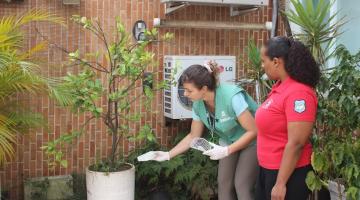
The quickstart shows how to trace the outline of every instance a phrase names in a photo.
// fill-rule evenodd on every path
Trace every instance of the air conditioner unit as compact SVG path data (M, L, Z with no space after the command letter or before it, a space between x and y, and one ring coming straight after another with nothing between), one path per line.
M189 99L184 96L184 91L180 78L183 73L188 67L192 65L197 64L203 65L207 61L211 60L215 60L218 64L221 69L221 72L219 76L219 82L222 83L226 82L231 83L235 80L236 72L236 60L235 56L211 56L207 55L199 56L174 56L168 55L164 57L164 80L170 80L174 78L175 84L169 85L168 89L164 89L163 99L164 101L163 105L164 107L164 116L173 119L185 119L192 118L192 103Z

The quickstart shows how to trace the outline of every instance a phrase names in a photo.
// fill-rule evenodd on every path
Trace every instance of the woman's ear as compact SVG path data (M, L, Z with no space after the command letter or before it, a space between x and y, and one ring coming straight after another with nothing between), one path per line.
M208 87L207 86L203 86L201 89L202 92L207 92L208 91Z
M280 59L276 57L274 57L273 60L272 60L275 67L278 67L280 63L279 64L280 60Z
M277 58L277 66L280 67L285 67L285 62L284 58Z

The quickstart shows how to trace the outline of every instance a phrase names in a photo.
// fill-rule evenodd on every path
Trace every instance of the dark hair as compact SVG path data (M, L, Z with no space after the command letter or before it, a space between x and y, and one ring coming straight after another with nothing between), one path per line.
M282 58L285 63L285 69L291 78L297 81L307 85L311 87L315 87L319 81L320 77L320 69L314 58L308 48L304 44L299 41L295 40L291 38L281 36L277 36L269 39L265 45L267 50L266 54L271 60L275 58Z
M217 86L218 82L218 79L219 69L216 62L209 62L208 66L210 67L211 71L210 71L203 65L192 65L185 70L182 75L180 79L180 84L187 83L193 83L197 89L201 89L203 86L207 86L207 87L210 91L214 91Z

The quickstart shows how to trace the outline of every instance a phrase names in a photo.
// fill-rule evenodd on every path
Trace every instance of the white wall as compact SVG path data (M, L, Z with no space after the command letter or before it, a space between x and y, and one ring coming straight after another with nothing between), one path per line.
M343 31L345 31L338 40L337 42L338 44L342 43L343 44L349 49L351 53L355 53L359 51L360 49L360 1L358 0L337 0L337 5L336 5L339 12L340 16L345 16L348 21L343 27Z

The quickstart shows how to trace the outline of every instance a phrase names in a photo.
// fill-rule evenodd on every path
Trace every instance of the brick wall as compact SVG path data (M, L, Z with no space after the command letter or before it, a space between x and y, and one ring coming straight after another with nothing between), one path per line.
M38 23L29 25L25 29L27 36L25 48L29 48L42 40L35 30L35 26L52 41L70 50L80 49L80 51L92 51L99 48L99 42L86 33L78 26L69 21L70 16L76 14L92 18L97 17L108 32L113 26L114 16L120 16L129 32L136 20L143 19L151 28L153 18L179 19L186 20L203 20L232 21L260 23L271 20L272 8L266 7L242 16L230 17L228 8L222 7L190 6L169 16L165 16L164 7L159 0L81 0L81 6L63 6L61 0L24 0L24 2L8 4L0 2L0 16L23 13L33 8L47 10L65 18L67 27L46 23ZM33 109L43 114L48 121L48 127L38 130L32 130L23 135L19 135L16 156L13 161L5 164L0 170L0 175L2 188L10 190L11 199L22 199L23 193L23 180L30 177L48 176L68 174L74 171L81 171L94 161L95 157L104 157L110 149L111 142L102 123L94 121L89 126L87 132L69 152L66 156L69 161L68 169L58 167L54 170L50 170L47 164L47 156L38 148L48 141L58 137L62 133L77 128L89 116L85 115L74 115L70 111L61 108L46 97L25 96L19 98ZM168 54L177 55L232 55L237 56L237 78L246 77L246 72L238 56L245 56L244 48L251 36L259 45L269 37L267 31L240 30L216 30L168 28L160 30L160 33L169 32L175 33L174 43L168 44L153 45L150 49L156 54L156 58L161 64L163 56ZM158 92L151 108L159 112L146 112L135 106L135 111L143 112L143 118L141 124L148 123L153 127L159 140L164 144L168 144L171 139L182 127L189 128L189 122L173 122L167 127L162 114L162 95ZM41 60L43 72L49 76L60 76L65 74L69 69L61 64L65 59L66 55L55 49L50 49L38 55ZM140 144L124 142L122 151L126 152ZM140 124L133 124L134 133L139 128Z

